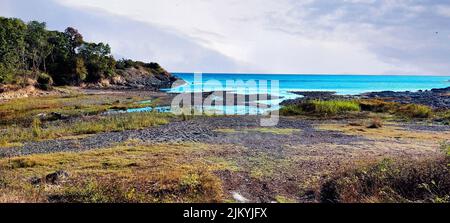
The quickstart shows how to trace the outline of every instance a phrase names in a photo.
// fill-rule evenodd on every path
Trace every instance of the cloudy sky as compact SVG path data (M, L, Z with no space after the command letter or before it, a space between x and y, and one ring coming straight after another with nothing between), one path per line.
M221 72L262 73L353 74L409 74L450 75L450 1L445 0L256 0L57 0L0 0L0 16L19 17L26 21L35 20L46 21L50 29L62 30L69 25L79 29L88 41L101 41L110 43L117 58L125 57L138 60L158 62L172 72Z

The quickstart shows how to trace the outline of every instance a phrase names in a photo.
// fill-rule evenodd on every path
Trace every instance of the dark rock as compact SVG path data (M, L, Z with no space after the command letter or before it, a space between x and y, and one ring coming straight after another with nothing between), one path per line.
M424 105L429 106L434 109L450 109L450 87L446 87L448 88L434 89L424 91L410 92L411 91L399 92L388 91L378 92L371 92L359 95L361 98L370 99L378 99L405 104L420 104Z
M291 92L302 96L304 97L291 100L285 100L280 104L284 106L289 105L297 105L309 100L337 100L360 99L358 98L367 99L379 99L387 101L395 102L403 104L420 104L428 106L434 109L450 109L450 87L446 87L448 88L435 89L413 92L409 91L399 92L390 91L372 92L362 94L358 95L336 95L335 92L318 91L316 92Z
M118 71L119 76L113 79L110 83L114 86L121 86L129 88L144 89L153 90L157 90L165 88L171 88L173 83L177 81L182 81L166 71L162 69L157 71L143 68L142 66L137 68L133 67L125 69Z
M42 179L38 177L33 177L29 179L30 184L32 184L34 186L38 185L42 183Z
M66 172L62 170L55 172L47 175L45 178L46 183L52 184L56 184L60 181L65 179L69 177L69 174Z
M69 116L61 114L62 113L53 112L51 113L50 114L50 119L55 120L59 120L68 119L69 117Z

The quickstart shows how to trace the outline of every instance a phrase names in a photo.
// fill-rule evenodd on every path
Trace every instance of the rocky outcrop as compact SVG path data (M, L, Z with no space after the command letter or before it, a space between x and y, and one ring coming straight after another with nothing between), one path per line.
M358 95L336 95L335 92L291 92L302 96L304 97L290 100L285 100L280 104L284 106L289 105L296 105L309 100L340 100L363 99L380 99L386 101L395 102L403 104L420 104L424 105L429 106L434 109L450 109L450 87L445 88L435 89L422 91L422 90L414 92L409 91L397 92L391 91L371 92Z
M430 90L413 92L408 91L400 92L389 91L377 92L373 92L367 93L360 95L361 98L368 99L382 99L388 101L396 102L404 104L408 104L410 103L426 105L431 107L435 109L450 109L450 87L445 88L435 89Z
M58 94L58 92L56 91L44 91L36 88L32 85L26 86L27 87L12 86L2 85L4 86L0 86L0 102L13 99L22 98L34 97L47 96Z
M162 69L155 70L149 69L142 67L132 67L122 70L118 70L118 75L114 77L109 80L109 84L112 86L129 88L134 89L138 89L157 90L165 88L170 88L175 81L181 80L166 71Z

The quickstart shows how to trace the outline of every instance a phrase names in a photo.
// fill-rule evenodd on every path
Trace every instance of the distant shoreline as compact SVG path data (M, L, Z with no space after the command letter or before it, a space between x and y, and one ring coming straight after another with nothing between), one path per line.
M392 102L396 102L404 104L420 104L429 106L435 109L450 109L450 87L445 88L434 88L430 90L408 91L388 91L368 92L360 94L350 95L339 95L332 91L299 91L290 92L298 95L302 95L304 97L290 100L286 100L282 102L282 105L286 105L297 104L303 101L308 100L331 100L354 99L380 99Z
M324 74L326 73L320 74L315 74L287 73L239 73L241 72L233 73L211 72L169 72L174 75L181 74L192 74L197 73L206 74L227 75L277 75L284 76L282 75L291 76L299 75L302 76L379 76L383 77L388 76L406 76L425 77L446 77L450 78L450 76L450 75L438 75L416 74ZM450 79L448 80L450 83Z

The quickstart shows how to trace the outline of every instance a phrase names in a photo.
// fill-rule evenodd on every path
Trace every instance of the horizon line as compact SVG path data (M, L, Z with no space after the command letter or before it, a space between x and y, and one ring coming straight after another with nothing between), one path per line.
M331 73L333 74L321 73L255 73L233 72L234 73L226 72L175 72L169 71L169 73L176 74L193 74L197 73L208 74L214 74L235 75L298 75L319 76L414 76L435 77L450 77L450 74L446 75L426 74L351 74L349 73L345 74Z

